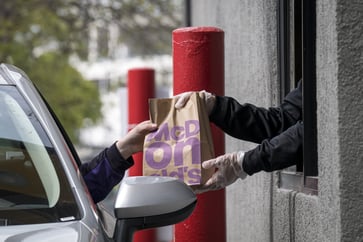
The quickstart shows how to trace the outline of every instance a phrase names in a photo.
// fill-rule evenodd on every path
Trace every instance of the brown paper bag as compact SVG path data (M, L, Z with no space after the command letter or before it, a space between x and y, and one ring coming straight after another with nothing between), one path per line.
M199 95L205 95L194 91L191 97L184 107L178 110L174 108L175 102L175 98L155 99L149 99L149 109L150 119L158 125L158 130L145 136L143 159L143 175L148 176L167 176L176 177L183 181L189 185L197 185L204 184L211 176L214 172L213 168L208 170L202 169L201 164L204 161L214 157L214 151L208 115L204 103Z

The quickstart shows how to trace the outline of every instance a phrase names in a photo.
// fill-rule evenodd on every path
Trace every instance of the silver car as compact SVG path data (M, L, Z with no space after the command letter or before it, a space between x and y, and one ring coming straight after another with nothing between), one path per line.
M187 218L194 209L196 202L196 197L189 187L176 179L164 177L126 177L122 182L115 201L114 213L102 211L102 207L94 204L78 168L80 162L76 152L59 122L46 102L26 75L19 69L11 65L1 64L0 69L0 241L88 241L132 241L133 232L137 230L174 224Z

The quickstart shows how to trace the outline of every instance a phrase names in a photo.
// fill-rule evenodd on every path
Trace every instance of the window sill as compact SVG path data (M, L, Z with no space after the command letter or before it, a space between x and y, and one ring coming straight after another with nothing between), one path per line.
M305 183L304 181L304 177L303 173L299 172L282 171L278 173L279 179L279 183L278 187L280 188L292 190L304 193L310 195L318 195L318 177L313 177L309 176L305 177Z

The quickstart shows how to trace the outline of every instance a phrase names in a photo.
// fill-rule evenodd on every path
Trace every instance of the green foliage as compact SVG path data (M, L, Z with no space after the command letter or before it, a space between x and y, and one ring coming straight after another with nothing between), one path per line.
M78 143L77 132L82 126L85 117L95 122L101 117L101 104L99 94L97 88L91 82L84 80L82 76L68 63L68 57L72 52L70 48L62 48L72 42L68 37L73 31L70 27L55 10L62 6L61 1L21 0L14 0L12 1L3 1L0 10L0 61L13 64L24 70L30 78L35 83L57 115L74 143ZM51 4L55 4L59 7L56 8Z
M180 26L181 28L184 11L182 3L185 1L179 0L115 0L118 4L118 8L115 7L111 8L111 15L119 28L121 35L121 41L127 44L131 53L135 55L160 54L171 54L171 41L172 31Z
M120 35L118 42L127 45L132 55L171 54L171 34L174 29L182 25L183 11L183 0L111 0L107 1L95 0L13 0L2 2L0 10L0 59L4 60L10 57L7 46L17 42L29 48L30 52L39 47L51 47L66 55L75 53L82 58L87 57L88 39L90 26L96 25L100 28L106 28L111 25L117 27ZM101 43L101 46L107 46L107 43ZM105 42L109 39L103 36Z
M104 0L7 0L1 2L0 13L0 62L11 63L24 70L27 74L36 84L50 104L74 142L77 142L76 133L81 128L84 118L96 122L101 116L100 109L101 105L97 87L85 80L81 76L68 62L70 56L75 55L84 59L88 56L89 27L96 23L97 27L107 29L108 25L116 26L120 34L118 42L127 45L132 55L171 54L171 31L180 25L182 17L181 0ZM108 37L101 39L101 46L107 46ZM111 50L104 51L101 49L99 54L107 56Z
M101 104L97 87L91 82L84 80L82 76L73 68L68 63L63 57L64 56L54 53L48 53L39 57L37 60L28 72L29 77L35 82L38 88L52 107L56 114L61 120L62 124L67 131L73 141L77 143L77 130L82 126L84 117L96 122L101 116Z

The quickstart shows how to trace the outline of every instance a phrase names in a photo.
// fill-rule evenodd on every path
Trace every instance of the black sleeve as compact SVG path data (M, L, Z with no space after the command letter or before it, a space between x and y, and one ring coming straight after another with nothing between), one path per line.
M262 143L255 148L251 150L246 152L244 156L243 167L244 171L249 175L251 175L260 171L266 171L268 172L282 169L296 164L302 160L303 123L300 121L283 132L279 135L269 140L269 139L264 140Z
M231 97L225 97L217 96L215 105L210 116L210 120L214 123L226 133L236 138L257 143L261 143L264 139L270 139L286 130L286 129L295 124L302 118L302 106L301 83L300 81L298 87L289 93L285 98L282 104L278 107L264 108L255 106L251 104L241 104Z

